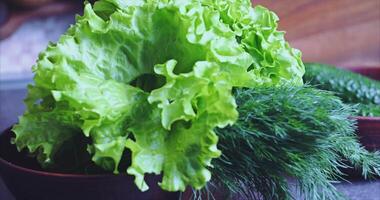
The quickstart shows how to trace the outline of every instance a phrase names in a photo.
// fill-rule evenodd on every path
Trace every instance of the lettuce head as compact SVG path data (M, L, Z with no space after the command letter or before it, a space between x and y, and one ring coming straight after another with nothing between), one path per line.
M34 75L34 84L29 86L26 100L27 110L13 129L16 135L14 142L20 150L25 148L35 155L42 166L48 166L54 163L54 155L65 143L77 134L82 134L90 140L87 150L95 164L105 169L119 174L118 168L125 149L131 150L131 164L128 168L127 173L135 176L135 184L143 191L148 189L143 176L150 173L162 175L162 181L158 184L166 191L184 191L187 185L197 189L204 187L211 177L212 159L219 157L221 153L217 147L218 138L214 131L216 127L222 128L235 122L238 117L235 100L231 92L234 87L244 87L253 88L260 85L278 86L286 83L301 85L304 68L299 51L291 48L284 38L284 33L277 30L278 17L272 12L261 6L252 8L249 0L101 0L92 5L86 2L83 16L78 16L75 23L55 44L51 44L39 56L37 63L33 67Z

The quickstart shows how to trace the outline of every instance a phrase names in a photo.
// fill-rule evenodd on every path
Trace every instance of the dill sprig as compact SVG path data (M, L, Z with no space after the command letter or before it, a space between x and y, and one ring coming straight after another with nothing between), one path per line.
M221 187L230 193L230 197L239 196L239 198L252 199L279 200L294 199L296 195L308 200L337 199L345 199L335 188L333 183L344 179L344 174L341 169L352 167L362 171L364 177L380 174L380 157L379 152L369 152L361 146L355 134L355 120L349 117L355 112L352 107L345 104L330 92L316 89L306 86L297 87L293 86L284 86L278 88L268 87L249 89L239 89L235 91L235 97L238 105L239 119L233 126L216 130L220 139L219 146L222 152L222 156L213 162L213 183L219 192ZM295 179L295 186L288 182L289 177ZM292 188L296 190L296 194L290 192ZM209 186L208 190L212 192Z

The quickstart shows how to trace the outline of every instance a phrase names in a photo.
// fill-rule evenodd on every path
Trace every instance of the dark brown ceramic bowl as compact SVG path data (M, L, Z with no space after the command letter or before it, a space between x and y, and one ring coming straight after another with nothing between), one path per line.
M367 149L372 150L380 150L380 117L356 117L358 125L358 128L357 133L359 137L361 142ZM378 67L353 67L347 68L352 71L366 76L376 80L380 80L380 66Z
M174 193L166 192L159 188L157 183L161 177L149 177L146 179L150 189L146 192L142 192L138 190L133 181L133 177L128 175L114 175L110 174L100 175L91 175L65 174L46 172L40 170L35 160L27 157L23 154L18 152L14 145L10 144L10 139L13 133L8 129L0 135L0 174L8 188L17 200L173 200L179 200L179 193Z
M356 117L358 125L358 134L360 141L367 149L372 150L380 150L380 117Z

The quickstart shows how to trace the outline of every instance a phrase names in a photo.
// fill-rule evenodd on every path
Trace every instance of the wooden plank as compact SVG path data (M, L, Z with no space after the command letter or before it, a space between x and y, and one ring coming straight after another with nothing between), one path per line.
M293 47L300 49L303 53L303 60L310 61L321 62L343 66L369 66L380 67L380 0L277 0L253 0L253 5L263 5L276 12L280 18L280 30L284 30L287 32L286 37Z

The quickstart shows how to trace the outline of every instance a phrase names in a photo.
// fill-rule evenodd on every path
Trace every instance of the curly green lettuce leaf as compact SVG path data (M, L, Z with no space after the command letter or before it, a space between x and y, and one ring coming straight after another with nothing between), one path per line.
M212 174L205 166L211 166L211 159L219 156L220 152L216 146L218 138L207 122L208 118L207 114L200 116L200 118L189 123L183 121L179 121L173 124L170 131L166 129L161 125L160 114L160 109L150 104L147 101L139 106L134 113L135 119L130 125L128 130L134 133L135 138L127 141L126 145L132 152L132 164L128 169L128 173L135 175L135 184L143 190L148 188L144 180L144 173L151 173L159 174L163 171L163 179L160 184L163 189L170 191L184 191L187 185L191 185L196 188L204 187L204 183L210 180Z
M55 152L57 152L63 143L73 137L73 135L78 133L78 129L74 128L69 125L65 125L61 117L65 118L65 113L54 112L54 113L48 112L50 113L26 114L19 119L19 124L13 127L13 131L18 135L12 142L17 145L18 150L22 150L23 148L27 148L29 152L36 153L37 155L37 160L44 166L46 166L53 162L53 157ZM62 121L56 120L60 117Z
M78 16L76 22L59 40L56 44L50 44L47 49L40 54L37 64L33 67L35 84L29 88L29 93L26 102L28 108L23 118L14 129L16 136L15 141L19 149L26 148L40 156L51 158L48 163L40 159L42 164L50 164L54 154L66 140L70 140L69 134L82 134L90 139L88 150L96 164L105 169L117 173L124 150L129 149L132 153L132 163L127 172L135 176L136 186L145 191L148 187L143 179L146 173L164 174L160 184L163 189L171 191L185 190L186 186L201 188L210 180L211 160L221 155L216 147L218 139L213 130L217 127L222 128L235 122L238 118L235 100L231 92L234 87L247 87L251 88L261 85L275 86L286 83L302 85L303 66L299 52L291 48L284 40L283 33L277 31L277 16L263 7L252 8L248 0L221 1L199 0L185 1L181 0L137 1L109 0L99 0L93 6L86 3L83 16ZM45 116L42 124L36 116ZM40 140L29 139L37 136ZM34 129L28 128L33 123Z
M162 87L153 91L152 92L148 99L151 102L159 102L158 107L162 109L162 126L169 130L172 123L179 120L183 120L187 121L195 119L204 113L210 114L209 121L211 123L223 127L234 122L238 115L236 108L236 104L231 94L232 85L227 82L229 74L220 70L218 65L208 62L197 62L194 67L193 72L177 75L173 73L176 63L173 59L164 64L155 66L155 73L165 76L167 83Z
M256 79L255 81L263 83L268 86L273 85L278 86L291 82L296 85L303 85L302 77L305 72L304 66L301 59L301 51L291 48L284 38L284 32L277 30L279 17L276 14L261 6L251 7L251 2L243 0L239 1L232 0L220 1L206 1L209 6L213 7L220 12L220 18L224 23L229 25L234 32L244 50L250 54L253 59L253 63L250 67L250 73L254 75Z

